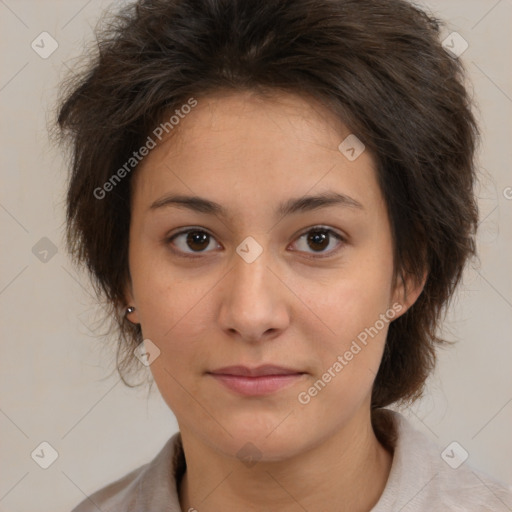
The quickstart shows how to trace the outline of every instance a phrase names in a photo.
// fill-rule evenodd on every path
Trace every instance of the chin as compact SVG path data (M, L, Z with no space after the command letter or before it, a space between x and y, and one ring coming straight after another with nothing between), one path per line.
M301 452L306 447L299 444L300 439L290 436L285 430L281 435L273 433L268 437L268 431L264 433L260 432L249 432L248 436L244 434L238 435L235 433L233 437L225 436L222 440L218 440L217 449L224 453L225 455L236 458L245 463L250 467L251 462L273 462L287 460Z
M287 459L306 449L309 442L304 437L304 433L313 429L304 429L303 423L297 425L295 416L291 414L283 421L288 413L259 415L253 413L252 415L241 415L234 421L223 421L223 425L229 434L222 430L216 429L215 435L209 438L209 442L226 455L232 457L241 458L245 456L251 456L262 461L277 461Z

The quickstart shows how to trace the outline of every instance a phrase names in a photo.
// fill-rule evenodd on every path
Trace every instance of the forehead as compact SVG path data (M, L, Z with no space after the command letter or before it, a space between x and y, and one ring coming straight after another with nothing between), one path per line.
M270 150L284 143L293 144L301 140L301 146L295 146L295 153L302 153L302 146L318 145L335 151L340 141L351 133L340 119L326 107L313 98L296 94L277 92L267 93L263 96L255 91L234 92L218 91L207 96L198 98L197 104L190 113L183 116L175 130L167 138L169 143L168 150L178 152L185 147L189 149L196 148L202 151L221 149L222 144L236 143L255 146L266 143Z
M291 94L276 94L269 98L262 98L251 92L239 93L221 93L197 98L197 106L180 120L179 124L142 162L134 177L135 195L145 203L152 202L167 191L183 192L189 195L207 196L220 203L232 202L237 200L258 199L260 203L282 202L283 198L333 190L354 197L366 197L371 201L377 200L379 195L375 174L375 163L368 151L363 151L356 160L350 161L337 147L351 134L342 122L324 106L313 100Z

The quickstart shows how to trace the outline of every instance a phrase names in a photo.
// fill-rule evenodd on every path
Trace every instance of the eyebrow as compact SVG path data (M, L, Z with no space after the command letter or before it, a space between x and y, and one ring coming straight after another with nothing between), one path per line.
M327 192L317 195L312 195L289 199L279 205L276 211L276 216L283 216L315 210L331 206L340 206L364 210L363 204L347 195L335 192ZM224 217L228 217L228 212L222 205L207 199L197 196L175 195L172 194L163 196L152 203L149 210L154 211L158 209L171 206L187 208L193 211L207 214L211 214Z

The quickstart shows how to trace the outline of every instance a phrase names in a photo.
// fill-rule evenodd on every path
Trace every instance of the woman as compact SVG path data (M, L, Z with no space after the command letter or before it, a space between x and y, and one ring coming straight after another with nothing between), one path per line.
M445 455L386 405L417 399L434 365L440 319L474 250L478 213L473 188L478 130L464 84L463 66L439 42L439 22L403 0L150 0L127 6L99 37L99 53L82 76L70 83L59 109L59 125L72 144L73 158L67 201L68 245L77 262L86 264L119 329L119 370L123 378L148 366L159 389L180 427L154 459L85 499L74 511L110 510L121 511L348 511L505 510L512 505L511 491L466 465L463 447L454 444Z

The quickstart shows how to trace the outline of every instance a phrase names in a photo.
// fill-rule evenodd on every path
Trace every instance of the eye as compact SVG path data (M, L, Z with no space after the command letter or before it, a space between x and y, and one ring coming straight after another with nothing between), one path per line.
M331 229L319 226L308 230L308 231L300 236L298 240L299 250L302 250L306 252L308 247L313 249L313 253L322 253L320 254L329 253L336 253L339 249L339 248L345 241L343 237ZM331 246L332 248L332 245L339 246L333 250L325 250ZM332 244L333 239L337 240L338 244ZM319 257L327 257L323 255Z
M167 242L178 247L178 251L174 252L181 252L186 254L190 254L206 252L211 252L206 250L214 239L209 233L201 229L188 229L175 234L166 240ZM187 248L193 249L190 253ZM185 256L189 258L194 256Z
M320 226L316 226L303 233L298 239L298 244L299 248L294 250L306 252L308 248L313 249L313 254L335 253L346 240L332 229ZM205 230L197 228L193 228L176 233L167 239L166 243L176 246L177 250L172 251L185 257L195 257L190 255L208 252L207 249L212 247L214 237ZM333 239L338 241L338 249L325 250L331 246L336 245L332 243ZM217 243L217 247L222 247ZM321 258L327 256L317 256Z

